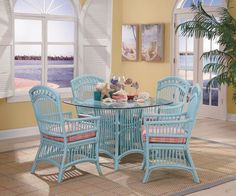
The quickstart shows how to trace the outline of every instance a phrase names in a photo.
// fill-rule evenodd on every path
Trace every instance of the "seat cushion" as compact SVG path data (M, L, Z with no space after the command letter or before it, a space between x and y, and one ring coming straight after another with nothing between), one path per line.
M77 141L91 138L96 137L96 132L94 131L95 132L90 132L78 134L71 136L67 137L67 141L69 142L73 142ZM64 142L64 138L63 137L53 136L45 134L43 134L43 136L44 138L60 142Z
M153 136L149 137L149 142L152 143L161 143L176 144L185 144L186 142L186 138L182 137L170 137L156 136ZM144 126L142 126L142 138L145 143L146 141L146 131Z

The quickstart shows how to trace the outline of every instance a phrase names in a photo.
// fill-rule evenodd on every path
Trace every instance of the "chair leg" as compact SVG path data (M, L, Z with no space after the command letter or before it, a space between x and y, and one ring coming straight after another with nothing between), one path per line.
M193 177L193 181L196 183L200 183L200 181L198 175L196 171L196 168L195 167L190 153L189 150L186 150L186 152L187 158L191 167L191 172Z
M102 175L101 166L100 168L99 161L96 161L96 167L99 175Z
M31 171L32 174L34 174L37 166L39 162L38 160L39 154L41 150L42 146L41 142L38 150L34 161L33 164Z
M102 175L102 173L99 162L99 145L100 145L99 141L97 141L96 146L96 153L95 151L96 157L96 161L95 165L96 163L96 168L98 172L99 175Z
M141 167L141 170L144 170L146 166L146 164L145 159L143 159Z
M59 172L58 179L58 183L61 183L63 179L64 172L64 168L60 167Z
M143 182L143 183L147 183L148 180L151 172L149 168L149 148L148 150L147 145L144 149L144 155L143 168L143 170L145 166L146 170L144 175Z
M58 182L59 183L61 183L63 179L64 172L65 168L64 167L66 159L67 153L67 148L64 148L64 151L62 161L59 169Z
M146 147L145 149L145 144L143 144L144 151L143 155L143 159L141 167L141 170L144 170L146 166L146 149L145 151Z
M143 179L143 183L147 183L148 180L151 172L150 172L148 168L146 168L145 174Z
M34 174L38 163L38 162L35 158L31 171L31 173Z
M114 167L116 168L114 168L116 172L119 168L119 160L115 159L114 162Z

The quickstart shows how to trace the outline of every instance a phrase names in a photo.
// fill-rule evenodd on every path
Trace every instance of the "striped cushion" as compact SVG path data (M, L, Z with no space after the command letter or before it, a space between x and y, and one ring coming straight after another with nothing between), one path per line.
M186 138L182 137L170 137L156 136L153 136L149 137L149 142L152 143L161 143L176 144L185 144L186 142ZM146 131L143 125L142 128L142 137L144 142L146 142Z
M95 137L96 137L96 133L95 131L91 131L93 132L81 133L72 136L68 136L67 139L68 142L73 142L90 138ZM90 129L92 128L88 123L87 127L79 127L82 125L78 124L75 124L74 127L71 123L67 123L65 127L65 131L69 133L73 133L73 130L77 130L76 131L83 129L82 130L86 129ZM64 142L64 138L63 137L55 136L44 134L43 137L51 140L62 142Z
M96 137L96 132L92 131L94 132L90 132L78 134L71 136L67 137L67 141L69 142L73 142L77 141L91 138ZM64 138L63 137L53 136L45 134L43 134L43 136L44 138L60 142L64 142Z
M81 118L92 117L92 115L86 114L84 114L80 113L79 115L78 113L78 118Z

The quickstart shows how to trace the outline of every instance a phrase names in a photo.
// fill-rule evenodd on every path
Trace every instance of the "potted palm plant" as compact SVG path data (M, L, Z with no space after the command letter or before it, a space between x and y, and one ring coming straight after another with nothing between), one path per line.
M182 36L192 37L199 38L207 38L211 40L217 39L221 49L217 49L206 52L202 54L201 59L205 59L208 63L204 65L203 72L207 73L212 72L217 75L208 81L207 88L208 89L213 85L217 85L219 86L223 84L231 85L234 89L233 96L233 100L236 104L236 20L232 17L227 9L222 7L217 11L217 18L213 15L208 14L203 7L201 3L195 4L197 5L192 5L192 9L195 14L194 18L192 20L182 23L177 26L176 31L180 30Z

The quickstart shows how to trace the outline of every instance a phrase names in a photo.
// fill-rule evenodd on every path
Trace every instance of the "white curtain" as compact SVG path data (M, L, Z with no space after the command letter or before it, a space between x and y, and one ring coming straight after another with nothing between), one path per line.
M98 76L108 82L110 76L111 68L111 44L112 38L111 40L112 32L112 0L87 0L85 4L82 9L80 17L79 40L79 71L79 75L84 74L90 74Z
M12 70L13 52L13 42L12 23L11 4L10 0L0 0L0 52L0 98L3 98L8 97L13 95L13 90L12 86L13 86L12 76L13 72Z

